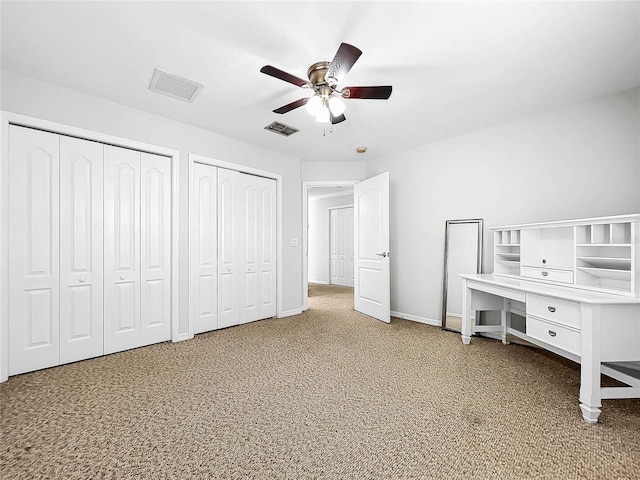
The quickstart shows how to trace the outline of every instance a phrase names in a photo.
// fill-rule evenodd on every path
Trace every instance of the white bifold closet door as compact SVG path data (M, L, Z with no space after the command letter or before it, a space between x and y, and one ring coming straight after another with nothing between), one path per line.
M191 224L190 299L192 323L194 334L276 316L276 180L201 164L195 164L193 170L190 220Z
M330 209L330 268L331 284L354 287L354 248L353 244L354 240L353 233L354 229L353 224L354 219L353 214L353 207Z
M170 258L171 226L171 185L170 164L165 157L112 146L104 146L104 213L105 217L104 248L105 319L104 330L104 352L111 353L167 340L171 337L170 313L171 309Z
M60 136L60 356L60 364L97 356L103 354L103 182L103 144L64 136Z
M9 194L10 198L9 217L9 374L13 375L59 364L60 323L59 250L59 135L11 126L10 133Z
M276 312L275 298L276 294L275 196L276 192L275 180L225 169L219 169L218 174L218 329L274 316Z
M16 374L101 355L103 351L102 231L102 174L103 144L11 125L10 129L9 192L10 204L9 229L9 374Z
M192 189L190 203L190 218L191 240L192 244L190 248L190 308L193 333L198 334L218 328L217 319L218 315L217 300L218 293L217 286L217 167L196 163L193 167Z

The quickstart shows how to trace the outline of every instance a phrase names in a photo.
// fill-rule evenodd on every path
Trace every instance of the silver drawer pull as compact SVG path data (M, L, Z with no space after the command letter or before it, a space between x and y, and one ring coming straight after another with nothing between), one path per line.
M548 276L548 272L544 271L540 273L542 274L541 275L545 277Z
M556 311L556 307L550 306L548 306L548 310L552 313L554 313Z
M549 330L548 329L548 333L551 337L555 337L557 335L555 331Z

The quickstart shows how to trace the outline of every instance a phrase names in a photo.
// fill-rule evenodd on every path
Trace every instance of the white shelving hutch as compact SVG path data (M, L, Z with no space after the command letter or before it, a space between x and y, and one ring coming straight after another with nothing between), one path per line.
M606 293L640 297L640 214L625 215L497 227L492 228L494 239L494 275L518 278Z

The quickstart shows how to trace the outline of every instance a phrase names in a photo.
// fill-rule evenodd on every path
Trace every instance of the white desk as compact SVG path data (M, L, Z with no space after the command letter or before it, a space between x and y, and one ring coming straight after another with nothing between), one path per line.
M601 399L625 398L640 398L640 302L640 298L628 297L496 276L489 274L462 274L464 290L463 299L462 342L469 345L472 333L489 332L500 334L503 343L507 343L507 334L511 334L581 364L580 406L584 420L595 424L601 411ZM498 310L502 312L500 326L472 325L474 311ZM518 313L526 317L526 333L511 328L511 312ZM624 387L601 387L600 372L629 385Z

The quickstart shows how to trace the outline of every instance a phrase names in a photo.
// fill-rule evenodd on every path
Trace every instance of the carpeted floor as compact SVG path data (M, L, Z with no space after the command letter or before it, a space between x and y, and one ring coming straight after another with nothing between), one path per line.
M492 479L640 479L640 400L606 400L597 426L583 422L578 405L579 371L575 365L524 347L480 338L463 347L459 335L428 326L394 318L390 326L352 311L352 288L313 285L310 292L310 310L296 317L267 320L200 335L183 343L165 343L15 377L1 385L1 479L47 478L52 479L206 479L210 478L365 479Z

